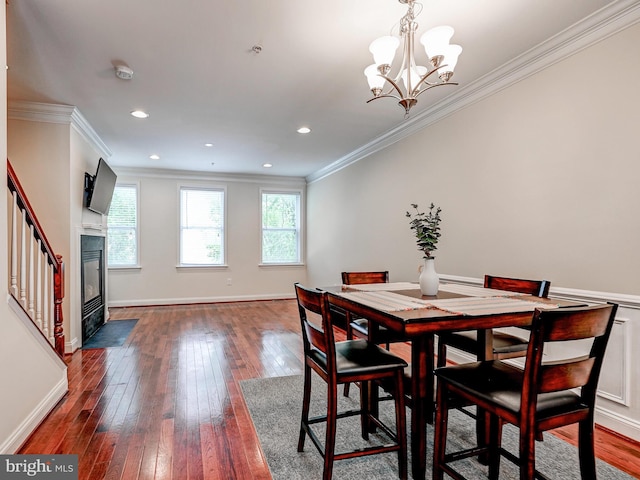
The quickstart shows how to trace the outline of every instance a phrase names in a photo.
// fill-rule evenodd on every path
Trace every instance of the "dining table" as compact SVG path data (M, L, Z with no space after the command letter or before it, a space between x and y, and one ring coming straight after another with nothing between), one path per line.
M561 299L551 299L458 283L441 283L436 296L422 296L418 283L407 282L320 287L328 293L330 304L354 316L369 320L370 337L375 339L375 332L382 326L393 331L401 338L410 343L411 401L411 469L413 478L423 480L426 474L427 438L427 423L432 423L435 409L434 398L434 350L435 334L450 331L478 330L478 341L484 342L484 347L478 356L478 360L490 359L492 340L491 329L503 327L528 327L532 324L533 313L536 308L556 308L578 305L573 302Z

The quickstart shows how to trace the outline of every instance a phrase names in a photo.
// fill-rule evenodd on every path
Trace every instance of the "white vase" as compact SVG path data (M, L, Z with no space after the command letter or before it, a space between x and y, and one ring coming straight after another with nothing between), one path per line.
M439 284L439 278L435 268L435 257L424 258L424 264L421 268L420 272L419 281L420 288L422 295L433 296L437 295Z

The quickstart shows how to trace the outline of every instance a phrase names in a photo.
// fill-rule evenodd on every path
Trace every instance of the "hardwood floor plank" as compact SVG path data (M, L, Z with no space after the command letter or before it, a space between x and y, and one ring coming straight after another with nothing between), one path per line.
M270 473L241 392L240 382L245 379L300 374L302 353L297 306L293 299L255 302L116 308L110 310L110 320L138 318L138 322L123 346L116 348L81 350L66 358L70 390L17 453L75 453L79 455L79 480L159 480L212 479L269 480ZM636 443L598 427L596 431L596 452L600 458L640 479L640 446ZM570 443L576 443L577 432L574 427L553 432ZM406 344L392 344L393 353L409 358L409 350ZM344 332L336 331L336 340L344 340Z

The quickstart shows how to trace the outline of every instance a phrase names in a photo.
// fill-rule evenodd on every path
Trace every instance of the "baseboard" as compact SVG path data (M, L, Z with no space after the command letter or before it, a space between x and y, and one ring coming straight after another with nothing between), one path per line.
M595 423L602 426L615 433L633 440L640 443L640 422L628 417L626 417L608 409L596 405L595 418Z
M283 293L279 294L251 295L208 297L174 298L148 299L141 299L114 301L108 301L108 307L126 307L145 306L168 305L185 305L192 304L217 303L255 301L274 300L295 299L295 296L290 293Z
M0 454L15 454L18 450L31 434L64 396L68 390L67 372L65 368L61 379L23 422L19 426L0 446Z
M80 343L78 338L76 337L75 337L69 341L65 342L65 353L70 354L74 353L79 347L80 349Z

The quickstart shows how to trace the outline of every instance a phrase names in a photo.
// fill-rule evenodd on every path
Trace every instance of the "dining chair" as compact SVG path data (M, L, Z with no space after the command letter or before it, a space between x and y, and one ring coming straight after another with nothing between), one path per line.
M335 342L330 305L327 292L311 289L296 283L295 287L302 330L304 353L304 383L303 402L298 447L298 452L303 452L306 435L310 438L324 459L323 480L331 480L334 461L378 453L397 452L400 479L407 479L407 453L406 420L402 375L407 362L382 348L363 339ZM369 440L369 426L375 424L392 442L382 445L378 444L341 453L335 453L337 419L358 415L361 419L361 435L364 440ZM370 411L370 403L368 398L369 382L386 380L392 381L395 394L395 409L396 425L395 432ZM360 390L360 408L338 413L337 408L337 385L349 382L359 382L364 386ZM327 383L327 409L326 414L309 418L311 391L312 371ZM326 423L326 429L324 447L311 426L322 422Z
M345 318L346 336L349 341L355 337L363 339L376 344L384 344L389 351L390 343L402 341L403 339L393 332L383 326L379 326L375 329L370 329L368 320L364 318L353 318L350 312L343 312ZM357 285L383 283L389 283L389 271L356 271L350 272L342 271L341 275L342 285ZM350 383L344 384L344 396L349 397Z
M341 272L342 285L368 284L381 283L389 283L389 271L363 271L361 272ZM353 338L353 334L350 330L348 321L347 320L347 312L341 308L332 306L332 311L334 315L334 326L341 328L351 336L348 338ZM366 332L367 325L365 323L363 332ZM368 338L368 334L367 336L361 338ZM354 319L350 318L350 322Z
M479 341L479 335L477 331L446 332L438 335L438 343L437 366L442 367L446 365L447 355L447 347L451 347L474 355L478 359L482 358L485 341ZM528 344L527 335L520 336L498 330L489 330L481 334L488 336L487 340L491 348L490 355L484 355L488 358L503 359L522 357L526 355ZM550 282L545 280L531 280L485 275L484 280L484 287L488 288L532 295L544 298L548 297Z
M535 445L545 431L566 425L579 423L578 445L581 476L584 480L596 478L594 443L594 413L597 385L605 352L617 309L617 304L553 309L535 309L524 370L500 360L490 360L435 369L437 380L437 402L434 437L433 479L442 480L444 472L457 479L465 478L451 465L457 460L483 454L487 455L490 479L498 479L501 456L519 466L521 480L533 479L538 473L535 467ZM489 414L490 435L488 444L456 452L447 452L446 448L449 401L457 398L481 408ZM504 423L514 424L519 430L519 454L515 455L502 447L501 436ZM557 344L575 340L586 340L590 346L586 355L566 359L558 357L563 348ZM548 354L548 347L556 343L552 353ZM551 361L543 362L543 357L549 354Z

